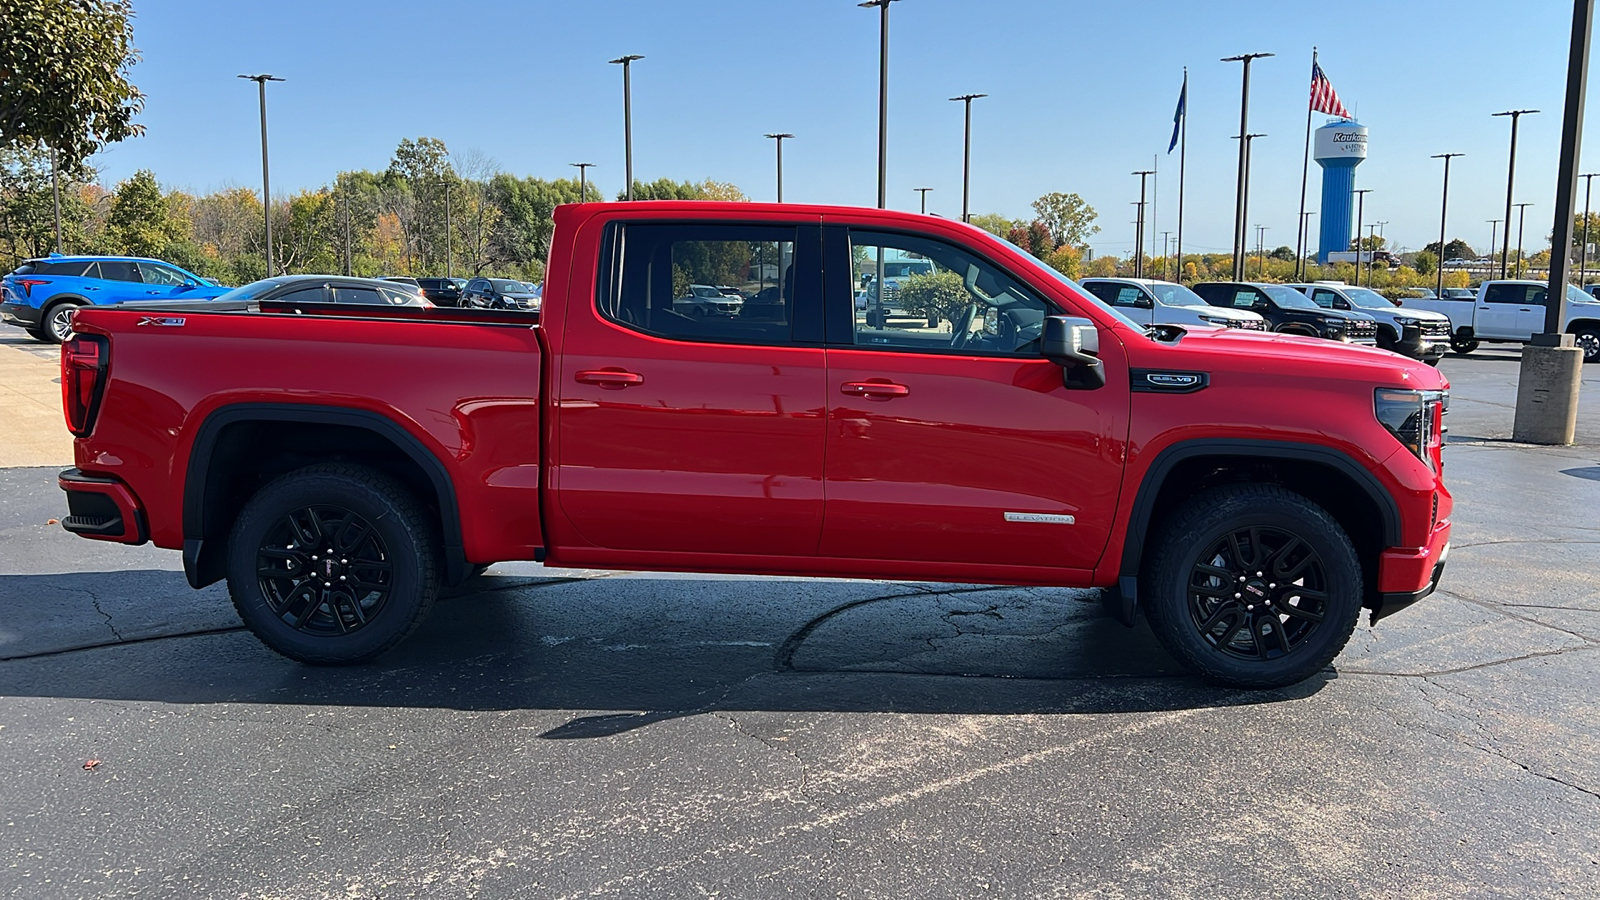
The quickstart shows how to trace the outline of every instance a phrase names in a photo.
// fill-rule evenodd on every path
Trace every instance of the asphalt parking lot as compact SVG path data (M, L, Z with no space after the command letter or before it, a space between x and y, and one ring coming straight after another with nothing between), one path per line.
M1104 617L1093 592L937 584L613 574L506 563L442 602L420 633L374 665L333 671L300 666L270 653L242 630L221 586L189 591L174 552L82 542L49 523L63 511L52 468L0 468L0 895L27 898L139 896L285 898L697 896L752 897L1595 897L1600 868L1600 365L1587 371L1579 445L1544 449L1510 443L1518 353L1490 351L1442 363L1454 385L1446 472L1457 497L1453 556L1438 595L1357 635L1330 671L1293 689L1256 693L1213 689L1183 674L1141 625L1129 630Z

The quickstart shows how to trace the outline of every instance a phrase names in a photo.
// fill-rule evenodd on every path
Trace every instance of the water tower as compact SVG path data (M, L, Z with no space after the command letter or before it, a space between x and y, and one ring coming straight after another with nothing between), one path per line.
M1318 262L1326 265L1329 252L1345 252L1350 250L1352 236L1355 169L1366 158L1368 133L1366 128L1355 121L1341 120L1323 126L1314 132L1314 157L1323 171Z

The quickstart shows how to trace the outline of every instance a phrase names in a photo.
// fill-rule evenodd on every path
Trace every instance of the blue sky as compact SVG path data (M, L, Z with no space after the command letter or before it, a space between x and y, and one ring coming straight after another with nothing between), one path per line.
M1241 52L1275 51L1252 70L1251 131L1268 134L1254 145L1250 224L1266 225L1268 246L1294 243L1312 45L1342 99L1370 129L1370 156L1357 173L1370 221L1383 221L1390 242L1414 249L1437 238L1441 152L1465 152L1452 166L1450 234L1483 249L1504 206L1508 125L1489 113L1514 107L1545 110L1522 120L1516 200L1529 202L1526 245L1535 250L1550 232L1571 8L1569 3L1409 2L1065 2L1059 0L901 0L891 9L889 203L915 210L918 187L930 186L929 212L960 215L962 115L957 93L988 93L974 104L972 211L1025 216L1032 198L1049 191L1076 191L1100 212L1096 252L1129 253L1139 170L1159 155L1155 231L1175 227L1177 155L1164 155L1184 65L1191 75L1185 250L1226 252L1231 241L1240 66L1217 61ZM108 184L150 167L166 186L202 191L237 185L260 188L256 87L235 75L267 71L289 80L268 88L274 194L325 184L343 168L382 169L402 137L436 136L457 152L477 149L518 175L569 177L571 161L595 162L590 176L609 194L623 186L621 71L606 60L635 52L634 96L635 177L733 181L758 201L774 197L772 131L796 133L785 145L785 200L870 205L876 203L877 13L843 0L604 0L511 2L135 0L136 82L148 96L144 135L94 158ZM1600 116L1588 117L1586 168L1600 167ZM1317 209L1318 174L1313 163L1309 209Z

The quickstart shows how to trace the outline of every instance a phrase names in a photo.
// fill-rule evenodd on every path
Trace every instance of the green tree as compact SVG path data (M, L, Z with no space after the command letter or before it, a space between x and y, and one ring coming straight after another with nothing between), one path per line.
M961 276L952 271L942 270L933 273L910 275L900 283L897 295L899 304L912 314L926 316L929 323L936 323L941 319L956 320L958 314L972 302Z
M162 258L170 244L186 239L189 235L187 223L174 215L151 170L139 170L119 185L112 203L108 225L115 245L127 255Z
M1012 220L1000 215L992 214L971 215L970 224L1001 238L1006 238L1012 229L1017 223Z
M1044 258L1045 263L1069 278L1076 279L1082 276L1082 251L1070 245L1062 244Z
M1471 246L1461 239L1452 239L1445 244L1443 256L1443 260L1462 259L1472 259L1477 257L1477 253ZM1438 259L1440 255L1438 240L1425 245L1423 250L1432 254ZM1600 236L1600 215L1596 215L1593 225L1592 235Z
M1098 214L1076 193L1053 192L1042 196L1033 202L1032 207L1037 217L1047 228L1055 245L1068 244L1082 247L1089 237L1099 232L1100 228L1093 224Z
M54 249L54 221L49 154L37 146L0 149L0 263L7 272L23 259L44 255ZM84 190L95 175L85 164L67 165L61 170L63 243L66 248L84 250L93 211L84 200Z
M80 163L103 145L141 134L143 128L131 121L143 106L143 95L127 80L127 71L138 59L132 41L132 6L127 0L0 0L0 148L42 144L55 149L62 164Z
M1437 256L1432 251L1424 250L1418 252L1414 258L1414 268L1420 275L1430 275L1437 271L1438 265Z
M1270 257L1275 260L1294 261L1295 255L1293 248L1284 245L1275 249L1270 252Z

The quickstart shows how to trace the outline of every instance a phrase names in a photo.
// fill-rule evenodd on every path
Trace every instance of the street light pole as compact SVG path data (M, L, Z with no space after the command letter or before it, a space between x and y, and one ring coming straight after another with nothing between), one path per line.
M921 187L913 189L920 194L920 210L921 214L926 215L926 193L933 189L929 187Z
M771 133L763 135L769 139L774 139L776 143L777 203L783 203L783 170L782 143L784 139L793 138L794 134L786 133Z
M51 168L51 177L54 219L55 252L59 254L63 252L59 182L58 155L53 144L50 148Z
M1162 274L1163 279L1170 280L1167 262L1170 254L1170 239L1172 232L1168 230L1161 231L1163 238Z
M580 169L580 203L587 203L586 194L586 169L596 164L586 162L568 164Z
M1593 173L1577 176L1585 179L1585 202L1580 254L1580 276L1579 285L1582 289L1586 284L1587 249L1589 240L1589 227L1590 205L1592 194L1592 179L1600 173Z
M1445 257L1446 228L1449 178L1450 160L1465 154L1459 153L1434 154L1431 158L1444 159L1443 182L1441 201L1441 217L1440 236L1436 261L1436 297L1443 299L1443 264Z
M972 101L988 95L979 93L948 98L952 101L964 101L965 113L963 170L963 178L962 221L970 223L969 202L970 173L971 117Z
M1514 204L1518 209L1518 249L1516 269L1516 277L1520 278L1523 273L1524 245L1524 224L1526 207L1533 205L1529 202ZM1506 237L1509 238L1509 224Z
M1373 191L1375 189L1361 189L1352 192L1357 196L1358 204L1358 214L1355 232L1356 236L1356 257L1355 266L1356 286L1360 286L1361 258L1362 253L1360 235L1364 213L1364 195Z
M878 208L887 208L886 172L887 168L886 144L887 130L887 95L889 28L889 6L895 0L867 0L858 4L859 7L868 8L876 7L880 9L880 72L878 158ZM881 270L879 274L881 285Z
M453 278L453 235L452 212L452 184L447 177L445 181L446 205L446 233L447 265L447 278Z
M1540 110L1520 109L1491 114L1496 117L1511 116L1510 147L1508 165L1508 179L1505 209L1505 221L1507 225L1501 263L1501 279L1507 278L1507 258L1509 254L1509 239L1511 210L1513 205L1513 196L1517 139L1520 116L1526 114L1536 114Z
M1273 53L1248 53L1220 60L1226 62L1242 62L1241 116L1238 137L1240 141L1233 246L1233 270L1237 276L1242 275L1245 251L1246 196L1248 175L1248 118L1250 71L1252 61L1258 58L1271 57Z
M631 62L645 58L641 55L631 54L611 60L608 64L619 64L623 66L625 134L625 168L626 188L625 197L628 202L634 200L633 159L631 122Z
M1317 214L1314 210L1301 213L1300 230L1300 237L1303 253L1309 253L1309 218ZM1309 266L1303 255L1301 260L1297 264L1298 270L1303 278L1309 278Z
M1138 202L1137 227L1138 231L1135 244L1135 277L1143 278L1143 265L1145 230L1146 185L1148 176L1154 174L1153 170L1140 170L1130 173L1140 178L1140 198Z
M286 80L269 74L239 75L238 78L257 82L259 90L260 119L262 150L263 188L263 202L265 218L265 252L266 276L271 277L274 269L273 262L272 217L270 195L266 102L265 88L268 81L280 82Z
M1493 262L1494 252L1498 245L1498 226L1505 220L1497 219L1487 220L1491 225L1491 242L1489 246L1490 250L1489 254L1491 269L1491 278L1492 276Z
M1265 262L1264 249L1264 234L1266 230L1266 226L1258 224L1255 226L1257 233L1258 273L1258 277L1264 279Z

